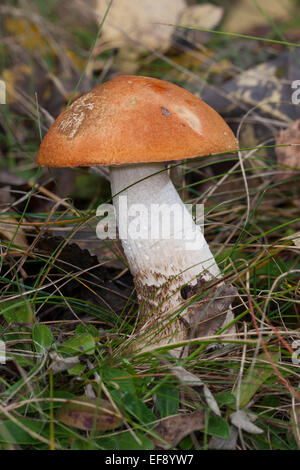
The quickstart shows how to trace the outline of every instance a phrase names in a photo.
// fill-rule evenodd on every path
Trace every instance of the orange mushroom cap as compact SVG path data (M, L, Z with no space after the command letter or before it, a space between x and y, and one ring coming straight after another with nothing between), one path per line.
M137 163L170 161L223 152L236 151L238 147L237 141L233 133L220 115L203 101L188 91L176 85L159 79L137 76L120 76L94 88L76 100L58 116L41 143L37 159L39 165L53 167L67 167L101 165L115 165Z

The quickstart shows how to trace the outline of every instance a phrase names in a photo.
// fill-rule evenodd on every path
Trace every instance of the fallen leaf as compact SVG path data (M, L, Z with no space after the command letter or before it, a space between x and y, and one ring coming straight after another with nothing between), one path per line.
M4 69L2 75L6 85L6 101L10 106L10 108L19 114L24 114L28 113L32 118L34 111L34 106L32 102L32 84L34 81L34 85L39 97L40 97L40 87L37 85L45 79L40 69L36 68L32 65L29 65L25 63L19 63L13 65L9 68ZM24 97L27 93L28 100Z
M177 366L170 369L173 374L184 384L192 387L199 386L203 387L204 397L205 395L206 402L209 407L217 416L222 416L217 402L207 386L200 378L191 373L187 371L181 366Z
M40 123L43 133L52 123L54 118L61 112L62 108L68 101L77 85L84 64L80 64L80 59L76 60L76 53L69 54L68 48L49 47L49 36L42 37L43 31L37 30L35 24L30 20L13 18L7 18L6 35L12 34L5 51L10 58L10 66L3 69L2 78L6 85L6 101L10 108L18 114L26 115L35 120L37 119L36 100L35 94L38 98ZM89 78L85 75L80 82L77 92L77 96L88 91L92 87ZM51 71L46 69L44 63L44 58L58 64ZM47 47L39 47L40 38ZM19 25L21 30L17 33Z
M274 2L274 0L258 0L259 7L256 6L256 2L252 0L240 0L234 3L234 7L230 8L227 15L222 29L225 31L238 33L249 32L252 28L264 25L268 25L271 20L279 21L290 20L292 10L295 6L295 2L292 0L282 0L279 2Z
M184 369L182 366L175 366L177 367L172 367L170 370L183 384L191 386L191 387L196 386L202 386L203 382L200 378Z
M28 49L36 51L37 49L44 52L49 51L51 48L49 42L44 37L42 33L38 24L25 18L7 17L4 23L6 31L14 36L18 38L18 42L26 49Z
M53 2L51 5L51 13L54 18L56 23L60 25L65 29L69 27L78 29L78 27L83 28L92 32L97 32L96 25L94 9L95 5L95 0L73 0L71 3L70 0L61 0L58 2Z
M237 295L237 289L232 286L223 284L222 286L214 289L208 289L202 282L200 278L195 286L187 286L183 288L181 292L184 299L188 299L195 295L199 295L204 291L205 295L191 304L184 318L189 324L189 339L200 337L214 335L222 326L235 296ZM205 293L207 289L209 293Z
M283 147L276 147L277 163L281 170L278 174L276 179L280 181L287 178L291 176L295 173L295 169L300 169L300 119L298 119L292 126L284 130L280 131L276 138L276 145L293 144L289 146ZM281 167L290 167L285 169L282 173Z
M53 362L51 366L53 374L55 375L55 374L71 369L81 362L78 356L66 357L65 358L59 355L54 351L53 351L49 354Z
M228 81L222 86L218 88L207 85L202 92L201 98L221 114L230 117L244 116L246 110L255 107L255 113L261 113L264 115L271 116L284 122L299 119L299 106L292 103L292 96L291 85L293 81L298 79L300 75L300 51L285 51L279 54L275 59L264 62L254 67L249 68L238 75L233 79ZM263 127L264 131L261 137L265 139L265 127Z
M3 238L8 241L13 243L11 245L23 248L28 248L27 240L24 232L21 227L18 227L18 223L17 219L11 216L7 215L2 215L0 219L0 238Z
M0 184L15 186L25 185L27 181L23 178L15 174L9 170L4 168L1 168L0 177ZM1 195L0 199L2 199Z
M0 238L4 239L10 242L14 245L23 248L27 248L28 245L25 233L22 227L18 226L17 214L11 211L9 212L6 211L9 206L15 201L11 194L11 190L10 186L5 186L0 189Z
M283 238L282 240L291 240L296 247L299 248L300 248L300 231L293 233L293 234Z
M190 29L185 29L177 28L175 34L176 39L183 39L192 44L203 43L210 37L210 34L202 31L192 30L190 28L214 29L218 25L222 18L224 10L222 7L208 3L204 3L199 5L193 5L184 9L179 16L177 24L181 27L187 27Z
M238 431L236 427L237 426L231 425L230 428L230 435L229 439L222 438L214 436L210 439L208 446L208 449L215 450L236 450L237 445Z
M205 426L205 411L201 410L190 414L180 414L163 419L153 430L157 437L153 438L153 441L157 448L168 449L173 448L185 437L195 431L202 430Z
M78 428L83 430L90 431L93 429L104 432L118 428L122 425L122 417L118 414L116 412L111 404L108 400L103 399L99 401L85 396L82 396L66 402L58 411L56 415L56 419L64 424Z
M263 433L263 430L258 427L253 423L257 418L257 416L252 413L248 412L244 410L239 410L231 414L230 419L231 419L231 423L237 427L237 428L245 431L252 434L259 434Z
M101 37L101 46L106 45L107 48L130 46L137 48L137 44L129 40L137 41L141 50L149 48L165 51L170 47L174 27L166 26L162 23L176 25L180 13L186 6L186 0L161 0L153 5L153 0L118 0L118 2L113 2L106 21L103 27ZM99 20L99 25L102 20L110 0L97 0L95 11Z

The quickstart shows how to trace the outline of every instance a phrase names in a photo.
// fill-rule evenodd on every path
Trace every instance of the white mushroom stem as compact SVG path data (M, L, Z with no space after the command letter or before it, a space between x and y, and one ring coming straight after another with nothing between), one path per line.
M183 321L173 315L183 302L181 290L186 284L193 285L199 283L199 278L202 284L220 276L220 271L205 239L200 226L194 223L192 216L183 203L169 177L164 165L151 163L111 167L110 174L113 201L116 211L119 233L130 270L134 277L141 314L139 320L139 332L154 332L154 328L160 330L156 339L156 344L165 344L170 341L177 342L187 338L186 328Z

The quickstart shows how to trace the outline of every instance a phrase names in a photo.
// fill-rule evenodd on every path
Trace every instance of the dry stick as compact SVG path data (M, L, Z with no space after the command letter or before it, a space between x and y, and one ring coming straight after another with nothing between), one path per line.
M37 183L27 182L28 186L35 189L51 199L52 200L68 209L77 217L81 215L77 210L73 208L74 207L63 198L61 198L41 185Z
M34 288L30 290L4 298L0 299L0 304L3 303L26 296L45 289L52 286L57 284L60 281L67 279L67 282L69 282L69 273L67 273L67 274L56 281L52 281L47 284L45 284L38 288Z
M289 274L291 274L300 273L300 270L296 269L297 270L291 270L284 273L283 273L276 278L271 287L267 296L263 312L262 313L262 317L260 321L261 323L260 334L262 329L264 321L266 320L267 308L269 302L272 294L278 282L283 278ZM256 354L259 348L259 340L256 349ZM297 301L294 302L298 303Z
M249 188L243 160L242 152L239 149L238 154L239 162L245 187L247 203L246 217L245 218L244 226L245 228L247 224L250 216L250 211L251 203L250 199ZM239 142L239 138L241 130L241 129L246 119L259 105L259 102L257 105L249 109L246 113L242 118L239 124L237 132L237 139Z
M53 293L49 294L49 296L45 302L47 303L50 297L54 296L57 291L62 295L60 289L61 289L75 278L77 282L83 286L92 293L106 305L111 312L116 313L109 304L105 300L101 295L96 292L88 285L82 280L77 277L90 270L103 265L105 263L101 263L90 267L83 270L80 270L75 274L70 275L70 273L68 273L55 282L50 280L47 274L46 278L50 281L45 287L51 286L55 286L55 289ZM101 286L102 290L107 290L114 293L118 295L122 298L126 299L126 297L107 288ZM75 313L65 298L63 298L69 308L76 318L77 318ZM43 306L42 303L41 306L36 309L36 315ZM59 286L57 285L59 281L62 281L65 280L65 282ZM64 263L71 266L73 266L69 263ZM94 283L97 287L99 285ZM80 320L81 324L83 322Z
M0 299L0 304L9 301L23 297L26 295L30 295L31 294L45 289L49 287L54 286L60 281L64 281L66 279L67 281L61 286L59 287L63 287L67 282L69 282L70 273L65 274L67 275L61 277L60 279L56 281L52 281L37 288L32 289L21 293L22 294L17 294L7 297L3 299ZM99 295L94 292L93 290L79 280L77 278L77 281L83 285L96 295L99 296ZM6 252L5 254L1 254L0 257L2 256L2 257L6 255ZM36 259L36 257L32 256L31 257L31 258ZM15 254L19 254L19 252L15 252ZM99 264L100 267L103 264ZM100 297L98 297L102 300L104 300Z
M140 446L142 443L140 439L137 435L135 431L131 427L121 412L118 408L111 396L102 379L100 377L101 383L101 387L107 398L117 414L122 417L124 423L129 432Z
M247 347L247 343L245 343L243 347L240 370L239 375L237 389L236 404L236 408L238 412L240 409L240 393L244 369L246 356ZM246 450L245 441L244 441L242 429L239 426L238 431L239 436L243 449ZM244 336L246 340L247 338L247 325L245 321L244 323Z
M250 295L248 295L248 299L249 311L251 315L253 323L259 339L259 341L270 363L270 364L274 371L277 376L282 383L288 390L291 394L293 396L299 400L300 400L300 393L298 393L282 375L277 367L272 360L271 356L266 346L265 342L261 336L261 332L258 327L253 307L252 302Z
M283 345L290 353L292 356L294 352L293 350L287 342L280 334L276 328L271 324L270 320L266 317L265 319L268 324L279 340Z
M216 67L219 63L218 59L223 57L208 56L209 50L204 44L198 44L202 52L199 50L195 51L188 46L185 46L180 44L176 44L176 48L180 51L183 52L192 57L202 61L203 65L206 67L206 71L210 67ZM292 81L286 78L279 78L275 76L266 76L265 70L263 72L253 69L248 69L246 72L249 77L260 81L266 83L272 82L276 84L276 83L280 82L282 84L290 85ZM245 70L237 65L231 64L233 72L231 74L232 78L234 78L241 75ZM266 121L270 121L270 119L262 117L261 120ZM292 119L285 117L292 123ZM286 126L290 126L287 121ZM222 50L221 54L222 56L223 52Z
M63 27L59 27L49 20L43 17L39 14L33 11L32 12L32 8L28 9L24 9L13 7L0 5L0 14L5 15L10 15L19 18L26 19L33 24L38 26L42 31L47 42L54 53L58 58L62 67L63 67L64 71L70 75L70 71L75 68L71 60L57 41L56 38L66 38L66 40L69 40L70 47L74 47L74 42L70 36Z
M296 408L299 409L299 403L295 404L295 399L296 398L292 397L292 414L295 425L294 426L294 432L297 436L297 439L299 443L300 441L300 426L297 424L299 419L297 415L298 415Z
M40 441L41 442L46 443L48 446L50 443L50 441L34 431L33 431L28 427L19 421L11 414L0 404L0 411L1 415L2 413L11 421L31 436ZM57 448L61 449L61 445L57 445Z
M239 165L241 167L242 175L245 187L247 200L247 207L246 218L244 226L246 226L249 219L250 211L250 196L248 186L247 178L244 167L244 161L250 157L261 147L265 145L273 139L268 139L268 140L257 146L257 148L252 150L246 154L245 158L243 159L241 151L238 151L238 156L239 160L231 169L231 170L224 175L209 192L203 201L204 205L208 198ZM257 105L250 109L243 117L239 125L237 133L237 140L240 134L241 128L249 114L259 105Z
M236 405L236 409L239 410L240 408L240 391L243 374L245 362L247 346L247 342L245 342L243 346L242 353L240 368L237 385ZM245 322L244 323L244 333L243 335L246 341L247 338L247 326Z
M26 250L24 254L21 259L8 269L8 270L5 274L6 277L14 268L16 265L16 270L12 280L13 281L17 275L21 270L30 252L32 252L35 246L38 242L46 230L50 221L52 213L54 213L57 207L60 203L61 202L56 202L56 203L51 210L48 215L47 219L45 223L43 223L42 229L38 234L31 244ZM7 288L8 290L9 285L8 283Z
M215 185L214 187L209 190L205 198L203 200L203 204L205 204L207 200L215 191L228 177L240 164L240 159ZM227 238L222 245L218 251L217 254L218 255L222 249L223 246L228 244L229 240L230 241L241 226L241 222L237 225L236 225L234 229ZM248 159L249 158L261 147L267 144L272 139L268 139L268 140L263 142L263 143L258 145L257 148L253 149L245 156L244 160Z
M34 371L31 375L27 376L21 384L15 389L13 391L6 399L2 401L2 404L5 405L16 395L19 391L20 390L31 381L31 379L37 375L44 366L45 362L46 362L47 356L45 356L41 362L37 370Z
M112 313L116 314L115 310L111 307L109 303L98 293L82 280L78 278L81 274L97 267L101 266L103 263L88 268L84 270L79 271L71 276L69 272L65 277L66 281L61 285L57 287L57 283L52 282L55 286L55 291L51 294L48 296L50 297L54 295L57 290L62 296L60 289L70 282L75 278L78 283L94 294L97 298L101 300ZM126 300L128 299L119 293L117 293L111 289L101 286L102 290L106 290L115 294ZM64 297L64 300L76 318L77 318L76 314L73 311L71 307ZM93 283L97 288L100 284ZM49 279L47 274L46 278ZM65 278L61 278L62 281ZM48 297L46 301L48 301ZM42 308L42 304L40 308Z
M16 410L19 408L23 407L28 404L37 403L56 403L56 402L64 404L69 403L77 405L82 405L82 407L92 408L97 409L97 406L92 403L86 403L75 399L52 397L54 398L49 397L43 398L25 399L19 402L15 402L5 407L6 411L9 412ZM112 416L119 417L122 415L117 414L110 410L106 408L101 407L100 409L108 414Z

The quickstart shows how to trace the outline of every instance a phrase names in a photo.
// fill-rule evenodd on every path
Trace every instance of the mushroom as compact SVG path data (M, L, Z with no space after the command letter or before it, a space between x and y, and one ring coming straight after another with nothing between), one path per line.
M187 90L166 81L140 76L118 76L112 80L97 86L74 102L60 114L42 141L38 154L37 164L52 167L100 166L109 164L113 203L116 210L119 233L130 270L133 276L139 303L138 331L144 351L151 343L160 346L171 343L175 344L189 338L191 326L195 327L195 315L184 306L187 298L201 287L203 292L208 285L225 286L219 269L201 230L180 198L166 171L165 162L191 158L198 156L237 150L237 142L232 132L220 115L204 102ZM229 290L227 297L231 300L216 306L223 323L225 315L232 316L230 305L233 292ZM207 299L200 306L200 314L209 303Z

